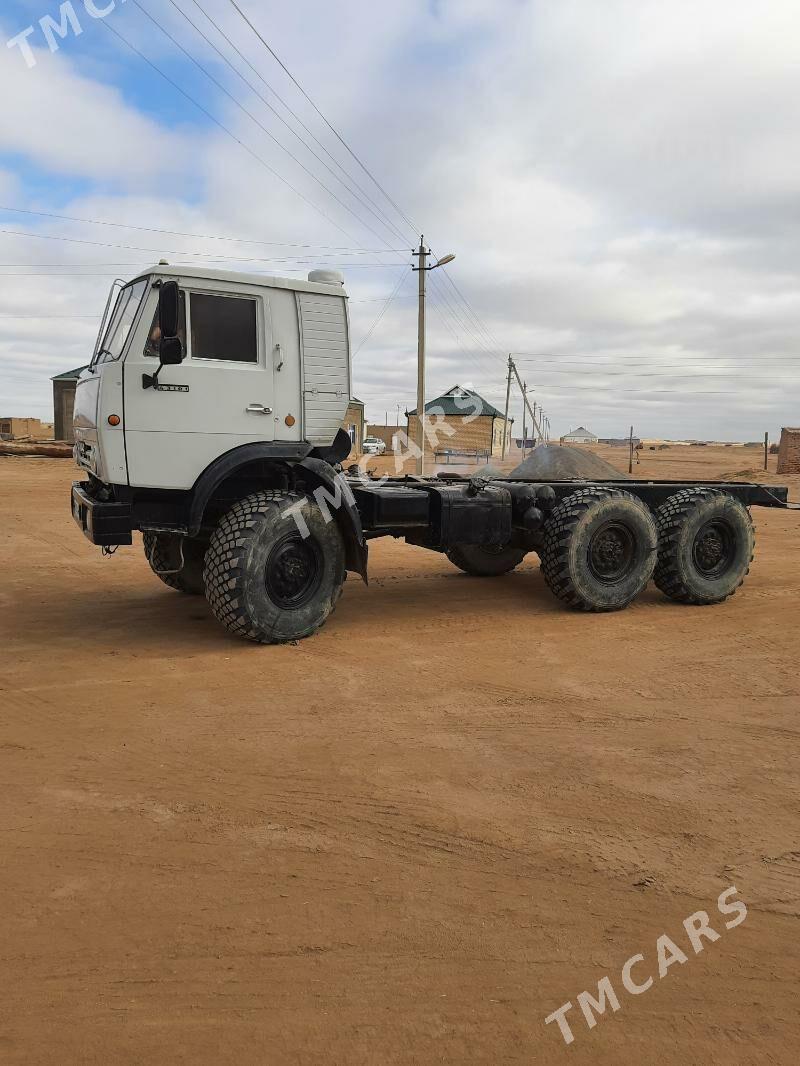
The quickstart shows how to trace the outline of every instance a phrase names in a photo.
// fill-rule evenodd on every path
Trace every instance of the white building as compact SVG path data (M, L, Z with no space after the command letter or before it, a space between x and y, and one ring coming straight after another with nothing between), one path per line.
M581 426L560 438L561 443L570 444L593 444L598 442L598 437L593 434Z

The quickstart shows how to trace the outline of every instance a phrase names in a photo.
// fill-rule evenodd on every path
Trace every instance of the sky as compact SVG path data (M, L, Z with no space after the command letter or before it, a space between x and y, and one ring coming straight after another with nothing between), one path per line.
M800 6L792 0L428 0L277 3L235 0L295 80L226 0L72 0L74 19L52 53L39 20L61 22L60 0L6 0L0 13L0 37L8 43L28 28L29 66L19 41L0 51L0 396L0 414L52 418L51 377L88 361L109 286L161 258L299 278L319 264L343 269L351 302L354 388L372 422L393 421L416 404L416 284L410 253L422 235L438 257L453 252L457 260L429 277L427 399L458 383L471 387L502 409L509 352L557 435L582 424L601 436L641 436L755 441L799 422L800 204ZM345 143L340 141L295 83L303 88ZM521 405L516 395L511 410L520 425Z

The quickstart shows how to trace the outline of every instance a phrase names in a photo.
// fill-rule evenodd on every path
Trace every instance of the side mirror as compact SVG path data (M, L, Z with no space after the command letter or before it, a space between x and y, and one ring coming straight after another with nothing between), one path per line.
M175 365L182 363L184 355L182 342L178 336L162 336L159 345L159 352L160 362L162 366Z
M142 374L142 385L144 389L159 388L158 380L161 369L165 366L181 364L184 358L183 344L178 334L180 321L180 291L177 281L168 281L161 284L159 291L158 316L160 337L159 342L159 365L154 374Z
M172 338L177 336L179 325L179 305L180 295L178 283L174 281L167 281L162 284L159 290L159 325L162 338Z

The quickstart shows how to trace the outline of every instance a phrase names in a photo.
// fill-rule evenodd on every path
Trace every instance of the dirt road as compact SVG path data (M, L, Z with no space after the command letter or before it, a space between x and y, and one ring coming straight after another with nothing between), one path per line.
M203 602L169 591L150 574L138 545L103 560L71 524L67 492L74 472L69 461L0 458L0 753L2 809L0 1062L18 1064L428 1064L585 1063L732 1064L793 1062L800 1039L798 1000L800 889L797 774L800 697L800 514L759 510L757 559L746 587L729 604L705 610L674 606L653 590L621 615L585 616L564 611L546 590L535 561L501 580L468 579L439 556L392 541L374 544L371 588L351 579L336 615L319 636L293 647L258 648L227 637ZM645 458L642 475L701 477L757 466L757 457L694 450ZM609 975L621 1008L587 1029L576 997ZM702 908L721 937L695 955L681 922ZM715 901L732 884L749 909L745 922L727 931ZM687 957L658 978L655 941L666 932ZM638 952L635 981L655 983L639 996L625 991L619 971ZM543 1020L568 1000L573 1045Z

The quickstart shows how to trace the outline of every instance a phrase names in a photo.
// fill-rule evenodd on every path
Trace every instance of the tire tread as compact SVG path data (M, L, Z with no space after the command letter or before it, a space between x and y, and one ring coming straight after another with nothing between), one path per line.
M670 497L656 512L656 521L659 538L659 554L653 581L661 592L676 602L691 605L707 604L708 600L699 597L686 588L678 569L674 553L670 549L677 541L684 523L698 502L730 495L723 490L710 486L681 489ZM738 584L731 591L711 602L721 603L733 596L742 585L750 570L749 564ZM751 551L749 562L753 561L755 551Z

